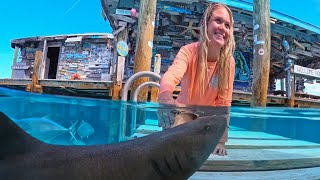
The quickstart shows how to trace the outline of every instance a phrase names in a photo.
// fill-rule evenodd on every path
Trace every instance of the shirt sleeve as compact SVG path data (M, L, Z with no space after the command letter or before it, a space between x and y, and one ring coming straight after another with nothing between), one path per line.
M173 92L175 88L180 82L186 71L187 71L189 58L191 57L191 53L189 49L185 46L183 46L179 51L177 55L172 64L164 74L161 79L160 84L160 89L159 93L161 93L167 91Z
M235 61L233 57L232 58L230 62L230 67L229 80L228 87L226 87L226 96L224 97L218 98L218 103L217 101L216 106L231 106L232 101L233 89L234 78L235 70Z

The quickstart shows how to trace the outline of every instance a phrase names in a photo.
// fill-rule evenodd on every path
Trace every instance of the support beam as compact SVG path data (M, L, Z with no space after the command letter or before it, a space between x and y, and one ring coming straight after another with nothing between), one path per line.
M49 67L46 67L47 61L47 57L48 47L47 40L44 40L43 53L42 58L42 62L40 66L40 75L39 79L44 79L49 77L45 77L45 69L48 68L49 70Z
M32 83L27 85L26 87L26 91L32 92L43 93L43 89L39 82L40 65L42 61L42 51L36 51L34 63L32 77Z
M154 64L154 72L160 75L161 65L161 54L157 54L155 55ZM151 96L150 101L152 102L156 102L158 101L158 97L159 89L158 87L152 86L151 89ZM159 83L158 80L157 83Z
M253 85L252 99L251 106L261 106L265 107L267 102L267 94L269 78L270 62L271 37L270 20L270 0L260 0L258 1L254 1L253 12L254 12L253 17L254 17L253 21L254 33L254 43L253 48L254 46L253 61Z
M141 0L140 3L139 17L138 26L138 32L136 48L135 53L136 51L134 69L134 73L140 72L143 71L150 71L151 65L151 61L153 44L154 32L155 20L156 6L157 0L151 0L145 1ZM147 100L148 88L146 87L147 88L143 88L138 97L138 101L145 101ZM145 77L136 80L133 85L133 90L132 92L141 84L148 81L149 78Z
M287 67L291 67L287 69L286 86L287 98L288 98L287 102L287 106L290 107L294 107L295 103L295 76L290 72L293 72L293 67L292 65L294 64L293 60L289 59L287 59Z
M16 64L18 56L19 48L18 46L15 46L15 48L13 60L13 66ZM14 73L14 69L12 69L11 79L12 78L13 78Z
M125 57L118 56L116 51L114 54L114 55L116 59L115 69L115 73L113 75L113 87L111 92L112 94L112 100L120 100L120 96L122 88L122 81L123 75L122 77L123 72L123 68L125 60ZM117 42L123 41L127 42L128 36L128 32L127 28L124 28L123 30L119 32L117 38Z

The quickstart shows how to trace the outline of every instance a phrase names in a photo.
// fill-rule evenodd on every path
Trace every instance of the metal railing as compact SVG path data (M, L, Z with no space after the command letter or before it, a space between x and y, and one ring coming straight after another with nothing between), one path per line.
M153 79L154 80L152 81L145 82L138 86L133 95L132 99L133 103L137 103L137 99L138 95L142 88L146 87L147 86L154 86L159 88L160 84L156 82L152 82L155 81L160 81L161 77L160 75L150 71L143 71L135 74L128 79L125 84L122 90L121 94L122 108L121 106L122 111L120 111L120 121L121 119L119 132L120 136L120 140L126 139L127 137L126 133L127 129L127 123L126 118L127 108L128 104L126 103L128 100L128 93L131 87L131 86L135 80L141 77L148 77ZM136 113L137 109L135 105L134 104L132 109L131 130L131 134L135 131L136 127Z

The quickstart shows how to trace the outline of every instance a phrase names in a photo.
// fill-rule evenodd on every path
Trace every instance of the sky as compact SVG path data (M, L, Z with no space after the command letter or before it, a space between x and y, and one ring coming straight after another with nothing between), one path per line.
M111 33L112 30L108 22L103 20L101 13L101 9L100 0L28 0L12 0L10 1L3 1L0 7L0 21L1 25L0 32L0 78L10 78L11 74L11 69L13 58L13 50L10 45L10 41L13 39L37 36L56 35L66 34L87 33L97 32L102 33ZM284 13L299 19L313 24L320 27L320 0L314 0L303 1L299 0L270 0L271 9ZM244 1L252 2L252 0L246 0Z

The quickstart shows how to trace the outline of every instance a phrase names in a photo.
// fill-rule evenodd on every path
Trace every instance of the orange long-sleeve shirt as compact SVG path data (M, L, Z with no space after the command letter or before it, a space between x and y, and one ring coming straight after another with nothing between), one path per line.
M234 58L230 62L230 66L229 81L228 85L225 89L226 92L224 96L218 93L218 83L216 74L217 70L217 62L208 62L208 75L206 80L204 96L200 97L200 87L195 81L198 75L197 65L198 47L199 43L196 42L183 46L178 53L172 65L168 69L166 73L163 76L160 83L160 93L167 91L173 92L176 86L181 82L181 90L175 102L179 104L189 105L212 106L231 106L234 77L235 65Z
M204 96L200 97L200 88L198 84L195 84L195 79L198 75L197 65L198 47L199 43L192 43L182 47L178 53L173 63L162 77L160 83L160 93L167 91L173 92L176 86L181 82L181 90L175 102L177 104L189 105L210 106L231 106L232 99L233 85L234 79L235 63L233 57L230 62L230 66L229 81L228 85L225 89L226 92L224 96L219 94L218 87L218 83L216 74L217 70L217 62L208 62L208 75L206 80ZM227 127L224 133L219 141L224 143L228 141L228 129ZM229 125L229 118L227 123Z

